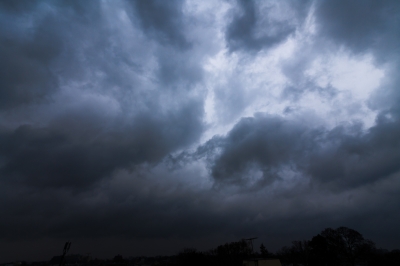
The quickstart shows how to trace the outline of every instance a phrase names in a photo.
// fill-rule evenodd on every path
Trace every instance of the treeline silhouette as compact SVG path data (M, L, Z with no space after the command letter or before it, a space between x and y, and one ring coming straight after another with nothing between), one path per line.
M377 265L381 266L386 265L400 265L400 250L394 250L390 252L382 249L377 249L374 242L364 238L358 231L345 227L340 227L336 229L327 228L310 240L297 241L293 241L291 246L282 248L276 255L280 258L282 263L286 264L310 266L334 266L338 265L351 266L360 265L373 266Z
M247 240L242 240L221 245L207 251L200 252L193 248L185 248L175 256L136 257L124 258L120 255L115 256L112 260L92 259L88 256L77 255L57 256L53 257L50 261L29 263L23 262L17 263L8 263L0 264L0 266L59 266L60 263L66 266L149 266L153 265L162 266L205 266L242 266L245 259L279 259L283 266L387 266L400 266L400 250L396 249L391 251L377 248L374 242L365 238L358 232L352 229L345 227L340 227L336 229L327 228L309 240L293 241L290 246L286 246L282 248L275 253L269 252L265 247L263 243L253 251L253 247Z
M285 246L275 253L270 253L262 243L258 251L253 252L245 240L225 244L205 252L200 252L191 248L186 248L176 256L176 264L180 266L186 265L201 266L205 265L236 266L243 265L243 260L253 258L277 258L281 260L282 265L305 266L354 266L358 265L373 266L400 266L400 250L395 250L389 251L376 248L375 243L372 241L364 238L361 233L346 227L340 227L336 229L327 228L314 237L310 240L293 241L291 246Z
M195 266L214 265L221 265L242 266L244 258L245 259L251 258L253 254L251 249L246 241L242 240L243 241L233 242L218 246L217 248L204 252L199 252L194 249L187 248L177 255L177 265L191 265Z

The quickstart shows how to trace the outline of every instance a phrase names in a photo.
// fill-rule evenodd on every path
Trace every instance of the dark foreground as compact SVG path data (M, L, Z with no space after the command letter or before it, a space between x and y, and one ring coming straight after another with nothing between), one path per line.
M127 258L120 255L108 260L102 260L80 255L66 255L64 259L60 256L53 257L50 261L26 263L27 262L13 262L0 264L0 266L132 266L136 265L141 266L167 266L172 265L179 266L183 265L198 266L242 266L244 260L258 258L279 259L283 265L301 266L354 266L358 265L373 266L400 266L400 249L390 251L382 249L376 247L373 241L365 239L360 233L352 229L345 227L340 227L336 229L327 228L310 240L295 241L289 246L285 246L275 253L270 253L262 243L258 250L253 249L251 242L244 240L224 244L208 251L202 252L192 248L186 248L176 255L172 256L140 257L131 257Z

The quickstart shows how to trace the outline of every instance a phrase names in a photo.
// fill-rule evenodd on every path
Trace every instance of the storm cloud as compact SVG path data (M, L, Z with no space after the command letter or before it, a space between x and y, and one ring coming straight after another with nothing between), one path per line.
M257 235L267 248L273 251L293 240L307 238L327 227L347 226L356 229L385 249L399 247L398 210L400 202L400 94L399 86L400 8L398 1L185 1L0 1L0 211L3 217L0 221L0 260L46 260L58 254L65 240L73 241L74 253L91 253L96 257L110 257L122 252L127 256L138 255L172 254L187 246L207 249L226 242Z
M273 117L262 114L256 114L255 117L242 118L226 136L214 138L200 148L195 154L200 154L214 159L209 161L210 173L217 183L219 182L237 185L241 188L251 187L260 189L274 182L285 178L290 172L294 172L316 184L329 186L333 190L343 190L368 184L396 173L400 170L399 160L400 156L398 135L400 131L399 123L388 122L385 118L378 117L377 125L364 132L359 123L345 126L338 126L332 129L307 127L294 121L286 120L281 117ZM210 149L205 153L203 149Z

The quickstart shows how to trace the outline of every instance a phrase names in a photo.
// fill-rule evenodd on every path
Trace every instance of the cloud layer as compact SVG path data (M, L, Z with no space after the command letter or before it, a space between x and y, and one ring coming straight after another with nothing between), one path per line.
M400 80L397 73L400 65L400 6L398 1L218 1L122 1L1 1L0 7L0 210L4 219L0 219L0 248L5 251L0 260L45 259L58 254L64 241L71 240L76 247L75 253L88 253L100 257L125 252L129 255L173 253L188 245L205 248L249 236L257 235L268 249L273 250L296 239L308 238L326 227L348 226L357 230L386 248L399 247L400 232L396 225L400 222L398 190L400 186Z

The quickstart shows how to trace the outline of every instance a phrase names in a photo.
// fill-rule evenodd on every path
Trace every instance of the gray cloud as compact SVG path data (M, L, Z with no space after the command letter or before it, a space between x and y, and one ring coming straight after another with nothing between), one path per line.
M134 6L142 27L145 33L156 39L163 44L171 44L180 48L186 48L190 47L190 43L187 39L183 28L185 27L185 20L183 14L183 1L179 0L169 1L152 0L150 1L131 1L132 5Z
M361 125L356 123L346 126L339 126L331 130L320 128L311 128L303 124L281 118L262 114L258 114L254 117L244 118L225 136L212 139L197 150L196 154L214 158L209 163L211 174L217 183L238 186L242 188L255 188L260 189L284 178L288 170L298 173L298 178L311 178L311 182L335 190L345 190L375 182L380 179L384 179L400 170L398 162L400 158L399 147L400 141L398 133L400 129L398 121L387 121L384 115L378 116L377 125L366 132L363 131Z
M176 53L177 62L171 60L161 53L157 59L161 67L161 72L148 73L156 78L155 88L161 92L158 96L148 94L141 81L143 73L135 64L144 64L140 61L148 58L133 58L128 54L132 47L122 46L116 51L113 42L99 37L109 31L105 19L99 17L99 6L93 7L76 2L66 3L62 2L50 7L62 17L48 12L49 3L38 4L36 8L38 13L31 18L35 27L32 41L16 34L17 29L1 32L15 34L10 39L5 47L14 51L2 50L9 59L1 64L10 72L2 71L6 76L1 87L4 93L2 107L14 108L21 104L29 105L41 97L46 98L47 112L51 112L54 101L62 111L58 111L54 114L49 114L48 124L36 125L29 122L23 122L16 128L10 128L6 124L2 131L2 157L5 158L1 168L1 179L36 186L83 188L108 175L116 169L146 162L152 163L157 161L167 154L192 142L201 135L203 110L201 98L188 97L169 107L167 92L162 92L165 80L173 83L175 87L189 87L200 80L201 72L193 63L197 76L187 76L191 68L185 68L186 73L179 73L180 54ZM112 117L99 110L98 94L102 95L100 101L118 101L119 106L123 111ZM67 92L71 87L78 93L86 94L91 97L88 101L76 102L73 110L63 98ZM75 26L64 25L63 21L72 20ZM18 30L25 31L25 24L20 24ZM83 37L74 42L68 39L72 37ZM130 71L136 74L133 79L127 75ZM119 41L121 37L114 33L115 41ZM181 93L185 93L188 88L182 88ZM74 100L76 95L67 93ZM81 13L87 16L78 19ZM176 67L178 73L171 72Z
M338 42L338 44L345 45L357 53L363 53L369 51L373 51L378 58L382 57L387 59L395 52L400 40L398 15L400 6L398 1L386 0L388 1L350 1L321 1L317 3L316 14L320 34Z
M288 21L279 21L273 18L272 12L277 12L275 9L274 4L280 4L272 1L267 2L266 13L257 12L259 11L261 2L257 1L246 1L238 0L237 5L239 11L235 13L226 31L226 37L229 49L233 51L242 49L252 51L258 51L262 49L271 47L285 40L289 36L294 33L296 29L296 25ZM300 4L289 1L285 3L296 7L295 12L298 12L298 15L304 19L304 12L306 4Z
M30 11L35 8L40 1L33 0L35 1L18 1L6 0L1 2L1 7L8 11L15 12L23 12Z
M12 131L4 130L1 135L1 154L5 161L2 165L1 174L2 178L14 182L22 182L35 186L68 187L82 188L95 182L99 179L109 175L112 171L121 167L127 167L146 162L155 162L173 150L188 144L198 137L201 131L201 106L194 102L191 107L184 107L176 112L163 115L140 115L133 118L134 122L123 128L116 128L108 129L99 123L107 124L103 117L94 117L82 115L76 116L68 115L53 122L50 126L43 128L38 128L26 125L21 126ZM197 105L198 111L193 107Z
M0 182L4 190L1 202L12 202L11 206L1 204L0 208L8 218L0 225L10 233L0 235L2 241L30 239L74 237L84 238L121 236L128 230L127 237L164 237L170 229L184 228L184 224L196 220L188 213L189 207L176 214L187 216L180 224L174 224L166 204L175 205L168 199L161 206L156 200L140 198L117 209L113 199L103 206L99 201L90 206L83 203L97 193L106 199L111 196L95 190L103 183L107 183L121 168L136 173L136 168L142 165L156 165L168 154L195 142L203 132L203 96L201 92L193 94L193 87L202 81L201 55L186 61L190 47L183 34L176 31L182 21L178 17L181 3L167 4L160 2L147 6L134 1L135 10L131 10L124 1L103 8L100 3L84 4L80 1L50 3L45 1L18 5L3 3L3 20L13 21L10 29L2 22L1 38L4 76L1 88L0 173ZM124 28L115 28L114 21L109 20L116 8L125 8L130 14L138 12L145 17L138 20L132 15L130 20L121 22ZM138 218L130 213L144 213L151 208L152 212ZM167 226L160 222L166 219L171 219ZM188 228L177 235L189 234ZM136 39L135 33L147 33ZM140 194L140 187L130 193ZM136 223L138 227L131 229L132 223ZM152 185L144 182L144 187ZM132 34L125 35L126 30ZM155 17L150 18L148 12Z
M7 19L15 19L12 15L7 18L3 17L2 29L0 32L1 36L0 49L1 64L0 67L1 71L0 96L0 109L6 109L11 108L21 104L25 104L44 98L56 88L58 84L56 76L51 69L51 62L61 51L61 41L54 32L54 29L48 28L40 22L33 34L25 32L16 25L4 22Z
M257 182L252 185L259 186L263 183L267 184L279 177L279 169L286 167L291 167L293 158L297 157L307 145L307 141L299 141L306 129L299 125L288 123L276 117L264 116L260 114L254 118L243 118L228 134L225 139L221 141L217 139L223 146L218 147L223 152L213 161L212 170L212 176L218 181L231 183L245 186L250 180L246 180L247 178L252 179L252 172L253 168L260 169L262 173L261 177L256 178Z

